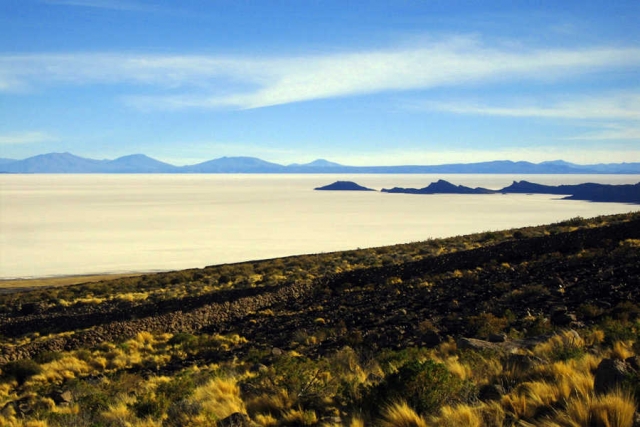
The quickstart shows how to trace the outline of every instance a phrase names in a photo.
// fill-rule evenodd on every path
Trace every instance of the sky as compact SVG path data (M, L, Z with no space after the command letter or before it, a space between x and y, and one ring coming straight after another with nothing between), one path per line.
M542 162L560 159L580 164L640 162L640 1L579 1L337 0L0 0L0 157L19 159L50 152L68 152L88 158L111 159L139 152L176 165L193 164L224 156L251 156L282 164L309 162L319 158L350 165L435 164L501 160Z

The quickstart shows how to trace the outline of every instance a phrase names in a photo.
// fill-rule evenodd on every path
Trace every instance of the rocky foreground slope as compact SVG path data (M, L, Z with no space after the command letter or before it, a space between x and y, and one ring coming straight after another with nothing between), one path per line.
M0 334L11 342L3 344L0 363L36 356L42 352L68 350L127 339L143 331L179 333L240 333L249 343L219 357L233 357L254 349L292 349L302 337L322 336L307 348L308 354L323 354L346 344L376 349L438 344L446 336L472 336L486 338L491 334L513 330L525 335L545 333L555 326L581 325L612 314L622 305L640 303L640 215L630 215L627 221L526 239L518 231L506 242L382 266L327 273L308 280L285 282L277 285L223 290L200 296L156 301L111 300L99 304L49 305L32 302L22 304L19 293L0 316ZM38 334L39 339L20 341L23 337Z

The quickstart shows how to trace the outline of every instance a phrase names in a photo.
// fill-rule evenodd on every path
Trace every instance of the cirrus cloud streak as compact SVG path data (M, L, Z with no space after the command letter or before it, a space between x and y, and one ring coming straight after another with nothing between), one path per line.
M135 107L153 109L222 108L250 109L312 100L399 91L419 90L484 83L500 84L506 81L552 81L614 69L634 69L640 67L640 48L596 47L577 49L516 49L505 47L488 47L477 39L466 37L452 37L414 47L311 55L254 57L243 56L191 55L163 55L120 53L89 53L0 55L0 91L9 92L32 91L59 85L91 85L114 86L112 96L122 96Z
M4 134L0 134L0 145L25 144L30 144L46 142L57 141L57 138L45 132L37 131L26 131L22 132L17 132Z

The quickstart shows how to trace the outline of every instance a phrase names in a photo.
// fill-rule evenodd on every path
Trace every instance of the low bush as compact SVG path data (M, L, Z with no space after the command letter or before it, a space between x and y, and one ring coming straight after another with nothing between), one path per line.
M13 361L6 364L2 367L2 379L5 381L15 380L20 385L24 384L28 379L35 375L42 373L43 371L42 367L36 362L30 359L22 359L24 360Z
M389 375L379 384L373 387L365 398L365 406L369 406L371 410L382 408L391 402L404 401L420 415L431 413L443 405L454 403L461 398L465 382L458 377L449 372L444 364L435 362L431 359L423 362L413 361L408 363L403 366L395 373Z

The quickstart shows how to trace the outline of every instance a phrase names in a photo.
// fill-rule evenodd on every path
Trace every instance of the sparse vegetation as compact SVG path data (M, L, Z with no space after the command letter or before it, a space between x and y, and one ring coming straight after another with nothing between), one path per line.
M640 213L591 219L577 218L558 224L378 248L211 267L0 295L0 426L211 426L232 415L246 425L279 426L633 426L640 387L640 244Z

